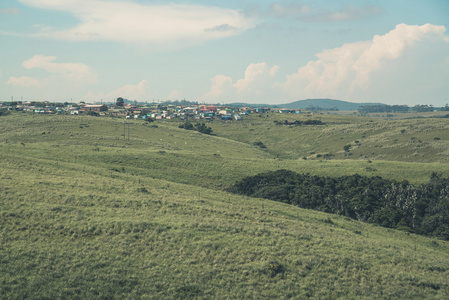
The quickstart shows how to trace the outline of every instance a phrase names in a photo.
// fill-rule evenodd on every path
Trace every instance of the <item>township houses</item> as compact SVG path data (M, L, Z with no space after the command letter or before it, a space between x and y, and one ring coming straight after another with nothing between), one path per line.
M211 120L215 119L224 120L234 120L238 121L250 114L257 114L280 113L286 114L301 113L300 109L287 109L251 107L236 107L227 105L201 104L188 103L188 105L174 104L144 103L126 103L120 106L113 103L104 104L79 102L80 103L49 103L47 100L42 102L0 102L0 107L10 110L30 111L36 114L67 114L76 115L92 111L103 115L107 115L120 118L145 119L151 118L155 120L161 120L179 118L184 119Z

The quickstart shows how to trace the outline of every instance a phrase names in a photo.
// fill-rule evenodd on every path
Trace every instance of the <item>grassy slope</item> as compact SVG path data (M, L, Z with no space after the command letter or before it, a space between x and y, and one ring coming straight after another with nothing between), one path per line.
M423 119L389 120L345 116L323 115L290 115L272 114L269 118L252 116L244 122L212 126L215 132L221 136L245 142L262 141L272 153L282 158L295 159L304 157L315 158L317 154L331 153L338 159L347 158L342 148L349 143L353 147L348 158L355 159L365 158L380 160L418 162L448 162L449 154L447 150L449 146L449 124L446 119ZM323 126L292 126L274 125L274 120L282 121L287 120L291 122L295 120L302 120L319 119L327 124Z
M282 167L321 174L341 175L358 171L379 174L421 182L435 169L447 174L446 165L397 162L344 160L323 162L273 159L273 154L245 143L242 136L234 135L234 140L225 139L218 125L213 124L217 138L181 130L171 123L161 124L154 128L134 123L130 141L122 140L123 123L110 119L36 116L1 118L0 178L0 298L168 298L302 298L309 296L320 298L448 298L449 243L377 227L341 218L260 199L246 198L207 188L224 187L244 176ZM228 129L243 125L226 124Z

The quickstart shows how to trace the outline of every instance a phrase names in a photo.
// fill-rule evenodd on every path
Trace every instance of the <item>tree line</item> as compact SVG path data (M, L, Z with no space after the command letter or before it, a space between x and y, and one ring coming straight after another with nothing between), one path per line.
M357 174L335 178L316 176L308 174L300 174L287 170L278 170L244 178L229 188L230 192L253 197L263 198L295 205L303 208L312 209L345 216L357 220L377 224L381 226L449 240L449 179L433 173L428 183L417 186L411 184L406 181L401 182L384 179L378 176L374 177L361 176Z
M179 128L183 128L187 130L194 130L204 134L212 134L212 130L213 131L211 127L207 127L204 123L197 123L193 124L187 121L188 122L183 123L178 126Z
M325 125L325 123L320 120L309 120L301 121L297 120L290 122L288 120L280 121L276 120L275 119L274 124L279 125L292 125L296 126L309 125Z
M358 112L361 114L374 113L396 113L419 112L430 112L435 110L442 111L449 111L449 105L447 104L443 107L436 108L431 105L422 105L418 104L412 107L405 105L392 105L381 104L377 105L363 105L358 108Z

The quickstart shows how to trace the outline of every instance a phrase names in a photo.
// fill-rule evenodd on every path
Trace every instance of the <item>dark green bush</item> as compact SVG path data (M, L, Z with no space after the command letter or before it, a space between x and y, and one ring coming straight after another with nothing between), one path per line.
M278 170L247 177L236 183L229 190L230 192L292 204L304 208L313 209L345 216L358 220L377 224L384 227L393 228L416 233L433 236L449 240L449 179L441 177L434 172L429 183L418 186L414 186L405 181L401 182L384 179L378 176L373 177L361 176L357 174L335 178L315 176L308 174L300 174L287 170Z

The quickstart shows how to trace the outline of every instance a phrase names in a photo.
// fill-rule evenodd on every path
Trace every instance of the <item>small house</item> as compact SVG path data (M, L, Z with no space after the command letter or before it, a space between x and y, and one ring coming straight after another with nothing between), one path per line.
M108 111L108 107L105 105L85 105L80 109L83 111L90 111L101 112Z

